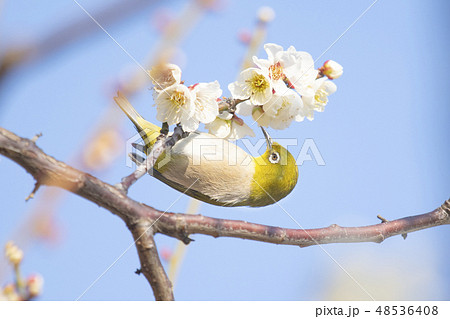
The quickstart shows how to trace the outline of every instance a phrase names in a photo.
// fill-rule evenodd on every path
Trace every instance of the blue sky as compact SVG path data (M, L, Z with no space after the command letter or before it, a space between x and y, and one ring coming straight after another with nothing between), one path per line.
M279 203L305 228L323 227L335 223L345 227L378 223L377 213L391 219L432 211L449 198L450 174L448 167L449 143L448 71L449 25L445 16L450 4L444 1L386 1L380 0L323 55L317 66L330 58L344 65L344 76L336 81L339 90L331 97L325 112L317 114L314 120L295 124L285 131L271 131L273 138L298 138L299 146L289 149L295 156L306 138L313 138L326 164L319 167L313 160L302 163L298 184L293 193ZM409 235L406 241L399 237L392 238L380 245L371 243L330 245L302 249L241 240L193 235L175 287L175 297L180 300L288 300L365 299L369 298L340 267L345 269L376 299L428 299L449 300L450 274L445 244L449 238L448 227L438 227ZM111 103L114 90L111 84L126 73L139 68L107 35L100 31L36 64L28 65L4 81L0 97L0 125L26 138L44 132L37 145L59 160L68 161L84 143L89 132ZM183 69L183 79L188 83L218 80L227 95L226 86L236 78L245 48L236 38L241 29L253 29L258 8L263 5L272 5L277 17L269 26L266 41L297 48L318 57L371 5L372 1L314 1L228 1L220 9L201 18L183 42L175 60ZM40 300L74 300L131 245L132 238L122 221L103 209L74 195L66 194L58 209L56 220L60 239L52 244L36 242L26 251L24 273L39 272L45 277L45 292ZM6 0L0 12L0 48L41 38L70 19L83 16L84 12L73 2ZM39 197L25 204L24 199L32 189L34 181L24 170L7 159L0 158L0 200L1 206L0 243L6 242L20 223L34 208ZM82 300L146 300L154 298L145 279L133 273L140 265L133 246L84 296ZM172 1L144 10L107 30L136 60L144 62L160 36L150 22L161 7L177 15L186 4L181 1ZM291 228L298 227L277 205L260 208L221 208L202 203L199 212L207 216L235 219ZM130 190L130 197L160 209L181 212L186 210L190 198L183 196L173 204L180 194L155 179L146 176ZM115 183L132 170L125 165L125 152L108 169L94 174L107 182ZM147 119L154 121L156 115L150 92L145 87L131 101ZM159 249L173 249L177 241L157 234ZM126 138L134 135L133 126L123 117L121 131ZM92 12L109 1L79 2ZM258 56L266 57L262 49Z

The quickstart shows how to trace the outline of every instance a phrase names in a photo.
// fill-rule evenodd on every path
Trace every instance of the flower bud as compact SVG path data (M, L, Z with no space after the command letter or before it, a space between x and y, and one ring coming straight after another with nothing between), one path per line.
M38 274L36 274L28 277L26 284L30 297L35 297L41 294L42 292L43 285L44 281L42 276Z
M21 299L17 292L15 284L11 284L13 283L6 285L1 293L2 296L1 297L5 299L9 301L18 301ZM1 298L0 299L1 301Z
M340 77L343 73L343 67L338 63L332 60L327 60L324 64L320 70L322 73L330 79L336 79Z
M260 21L264 23L268 23L272 21L275 17L275 14L274 9L268 6L264 6L259 9L257 14Z
M156 90L162 90L176 83L181 83L181 69L177 65L173 64L166 63L162 63L152 67L148 72L149 75Z
M5 253L6 257L13 266L18 266L21 262L23 258L23 251L16 246L12 241L10 241L6 243L5 248Z

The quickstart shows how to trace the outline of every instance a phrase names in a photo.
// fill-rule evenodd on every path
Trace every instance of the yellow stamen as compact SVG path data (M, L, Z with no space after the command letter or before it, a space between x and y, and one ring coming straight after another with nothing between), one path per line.
M184 92L175 91L170 97L171 102L177 106L178 107L182 107L186 102L186 97L184 93Z
M273 80L277 80L282 79L284 75L283 72L283 68L280 62L277 62L269 67L270 76Z
M264 92L269 86L269 84L264 75L260 74L254 74L252 78L251 79L246 81L247 82L250 84L251 90L253 92Z
M326 105L328 101L327 94L324 90L321 89L316 92L315 97L316 104L322 106Z

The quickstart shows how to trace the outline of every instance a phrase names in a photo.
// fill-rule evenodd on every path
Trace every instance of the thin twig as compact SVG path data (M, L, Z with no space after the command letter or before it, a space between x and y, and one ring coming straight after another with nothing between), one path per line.
M156 141L153 147L145 160L137 166L136 170L131 174L123 178L121 182L115 186L119 189L127 194L129 188L130 187L148 172L152 170L158 159L161 154L166 151L167 153L174 146L176 142L186 136L185 132L182 130L181 126L176 126L174 132L171 136L167 136L167 133L161 132Z
M34 196L40 187L42 185L38 182L36 182L34 187L32 191L25 199L25 201L29 201L27 200L34 198Z

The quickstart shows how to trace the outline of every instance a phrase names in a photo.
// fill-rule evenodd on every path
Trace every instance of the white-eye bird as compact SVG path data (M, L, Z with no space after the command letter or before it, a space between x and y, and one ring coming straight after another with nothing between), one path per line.
M171 154L162 153L157 160L152 170L151 175L173 188L201 201L218 206L246 206L259 207L273 204L288 195L296 185L298 178L298 170L294 157L283 147L272 140L264 129L263 130L267 143L267 148L264 154L258 157L253 157L237 145L226 140L207 133L195 131L177 142L169 152ZM141 116L137 112L125 97L119 91L115 101L133 123L143 139L147 149L151 149L160 133L160 127L147 121Z

